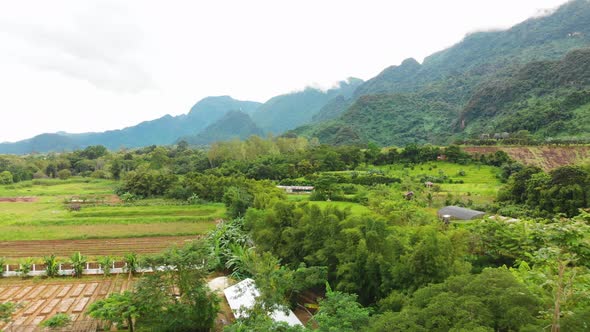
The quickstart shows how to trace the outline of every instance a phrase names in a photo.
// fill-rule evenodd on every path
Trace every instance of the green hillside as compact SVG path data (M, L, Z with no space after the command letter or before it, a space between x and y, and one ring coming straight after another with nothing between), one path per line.
M467 138L480 133L511 132L526 130L535 133L538 138L579 136L588 134L588 110L585 91L590 73L587 51L575 51L590 46L590 2L583 0L568 2L550 15L530 19L507 30L472 33L456 45L427 57L421 65L413 59L404 60L401 65L389 67L377 76L360 85L350 100L341 100L327 105L325 115L315 119L324 121L295 129L295 133L310 137L317 137L324 143L346 144L372 141L382 145L402 145L410 143L427 143L446 144L457 138Z
M240 139L245 139L253 135L263 136L262 130L257 127L248 114L240 111L229 111L220 119L206 128L197 135L183 137L181 140L186 140L189 144L198 145L203 145L218 141L228 140L237 138Z
M302 91L278 96L272 98L264 104L255 112L251 115L254 121L259 127L268 132L277 133L282 133L288 130L310 122L314 116L320 112L323 107L329 103L335 98L341 97L346 99L350 97L355 90L363 81L355 78L351 78L346 81L340 81L338 87L324 91L309 87Z
M480 85L461 114L461 122L465 124L464 136L470 137L482 133L506 132L511 133L526 130L540 137L577 136L590 136L590 49L573 51L560 61L545 61L529 63L508 78L493 80Z

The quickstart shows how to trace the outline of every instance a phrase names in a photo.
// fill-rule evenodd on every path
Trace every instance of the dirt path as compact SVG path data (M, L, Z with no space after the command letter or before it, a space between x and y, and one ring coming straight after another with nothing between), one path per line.
M173 236L169 237L153 237L131 238L103 239L71 240L52 240L30 241L0 241L0 256L9 259L28 257L41 257L53 254L60 257L69 257L74 253L78 251L87 256L102 256L106 255L119 256L132 252L141 254L148 253L156 253L162 251L174 244L178 245L182 245L188 241L195 240L199 236Z

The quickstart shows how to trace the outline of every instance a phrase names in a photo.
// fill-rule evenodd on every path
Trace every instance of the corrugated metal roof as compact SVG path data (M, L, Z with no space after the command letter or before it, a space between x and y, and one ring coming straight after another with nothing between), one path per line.
M236 318L247 317L247 314L243 311L253 307L256 299L260 294L256 287L253 279L246 279L238 283L225 289L224 292L226 298ZM291 326L303 325L291 310L287 310L287 315L284 310L276 310L271 313L271 317L274 321L281 322L285 322Z
M448 206L442 208L438 211L438 215L441 216L445 215L449 215L453 218L463 220L470 220L474 219L481 218L485 215L485 212L474 210L456 206Z

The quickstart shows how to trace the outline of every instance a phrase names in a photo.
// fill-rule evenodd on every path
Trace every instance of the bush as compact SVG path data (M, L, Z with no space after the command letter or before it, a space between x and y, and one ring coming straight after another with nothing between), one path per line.
M7 171L2 171L4 172L0 172L0 184L6 185L8 184L12 184L13 182L13 176L11 172Z
M70 211L80 211L81 209L81 204L77 203L72 203L67 206L67 209Z
M64 313L59 313L45 320L39 324L43 327L46 327L51 329L55 329L64 327L70 324L71 320L70 316Z
M69 179L72 175L71 171L68 169L63 169L58 172L58 175L59 179L64 180L65 180Z
M137 200L137 196L131 193L127 192L126 192L120 196L120 198L123 202L127 203L131 203Z
M4 257L0 257L0 277L2 277L2 276L5 271L6 265L5 267L6 263L6 259Z

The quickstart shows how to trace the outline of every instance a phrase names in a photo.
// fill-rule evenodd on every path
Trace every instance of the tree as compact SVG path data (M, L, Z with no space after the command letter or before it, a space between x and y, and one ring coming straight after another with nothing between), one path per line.
M338 331L347 332L352 332L359 331L366 327L369 321L370 310L361 306L356 300L356 296L336 291L332 291L328 285L327 287L326 299L320 300L318 313L313 317L318 325L318 331L323 332L334 332Z
M219 309L219 300L215 294L210 291L204 279L206 271L202 261L206 261L206 248L198 243L191 243L182 248L172 248L160 255L147 259L148 265L163 267L152 274L144 277L138 282L134 295L134 303L138 303L138 312L137 324L155 331L192 331L212 328Z
M71 175L71 171L68 169L63 169L58 172L58 177L62 180L66 180L70 178L72 174Z
M253 199L251 195L245 190L242 188L233 186L226 189L223 197L223 201L227 208L227 213L230 218L238 218L244 216L249 206L251 206Z
M86 313L91 317L120 325L126 324L129 331L134 332L134 320L139 317L139 310L138 306L134 301L133 293L126 291L122 293L112 293L106 298L95 302L90 305Z
M84 150L79 152L80 156L87 159L93 160L103 156L108 152L107 148L101 145L96 145L92 146L87 146Z
M7 171L3 171L1 172L0 173L0 184L4 184L4 185L13 183L13 176L11 172Z

